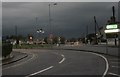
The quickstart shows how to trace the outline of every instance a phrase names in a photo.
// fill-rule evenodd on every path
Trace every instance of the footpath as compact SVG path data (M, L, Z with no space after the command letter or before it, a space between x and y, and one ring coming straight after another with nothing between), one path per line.
M120 48L119 47L107 46L103 44L104 45L86 45L82 44L84 45L73 46L75 45L63 45L62 47L62 45L58 47L57 46L53 48L58 49L72 50L77 50L82 51L93 52L107 55L118 57L120 57Z
M2 61L2 65L6 65L11 63L16 62L22 59L27 57L29 55L25 53L17 52L13 51L8 58L3 59Z

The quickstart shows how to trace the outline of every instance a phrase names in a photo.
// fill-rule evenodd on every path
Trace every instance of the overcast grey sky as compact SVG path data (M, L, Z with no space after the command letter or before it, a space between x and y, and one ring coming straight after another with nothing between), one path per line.
M85 33L86 27L88 24L89 32L89 33L93 33L94 31L94 21L93 17L96 16L97 22L99 26L105 26L105 25L107 21L112 15L112 6L115 6L116 12L116 18L118 15L118 3L116 2L58 2L56 6L53 5L53 3L43 2L45 3L39 2L3 2L2 7L2 15L3 31L3 35L14 35L15 33L15 25L17 25L18 29L18 34L21 34L26 35L30 33L34 35L38 34L36 32L36 31L38 28L42 28L45 32L44 36L48 36L48 35L50 32L50 27L48 22L49 16L49 6L47 5L51 4L51 8L52 30L53 35L57 35L64 36L67 38L74 37L80 37L84 35ZM36 17L38 18L37 25L36 24Z

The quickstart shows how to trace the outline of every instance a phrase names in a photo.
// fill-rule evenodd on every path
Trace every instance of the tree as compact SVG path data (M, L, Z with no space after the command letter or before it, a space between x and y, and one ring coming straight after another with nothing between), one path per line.
M48 43L48 37L45 37L44 39L45 43L49 44Z
M66 41L65 37L61 36L60 38L61 44L65 44L65 39Z
M55 36L53 38L53 44L57 44L58 42L58 38L59 37Z

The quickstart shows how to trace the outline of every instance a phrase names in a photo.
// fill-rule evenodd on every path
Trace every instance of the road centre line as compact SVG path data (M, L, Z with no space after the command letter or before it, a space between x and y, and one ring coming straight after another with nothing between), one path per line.
M51 66L47 68L34 73L27 76L24 77L28 77L36 75L43 72L48 70L54 67L55 66Z
M64 58L58 63L60 64L64 62L65 60L65 58L63 54L60 55Z
M28 77L36 75L46 71L53 68L55 66L51 66L49 67L44 69L34 73L27 76L24 77ZM65 61L65 58L63 54L60 55L64 58L58 63L60 64ZM58 55L60 54L57 53L53 53Z
M58 63L60 64L64 62L65 60L65 58L64 58Z
M120 75L114 73L110 73L108 74L120 77Z
M66 59L64 55L63 54L55 53L53 54L60 55L62 56L62 60L58 62L60 63L59 64L63 63L65 60Z
M61 56L64 57L63 53Z

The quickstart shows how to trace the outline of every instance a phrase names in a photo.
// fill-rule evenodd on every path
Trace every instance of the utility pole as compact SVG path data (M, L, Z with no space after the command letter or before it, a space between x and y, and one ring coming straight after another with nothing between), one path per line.
M120 51L120 32L118 33L118 41L119 41L119 45L118 45L118 51ZM119 22L118 24L118 29L120 29L120 15L118 15L118 22ZM120 13L120 2L118 3L118 14ZM118 52L118 55L120 55L120 52ZM120 57L120 56L119 56Z
M87 45L88 42L87 36L88 34L88 24L86 27L86 34L85 41Z
M17 25L15 25L15 30L16 42L16 49L17 47L17 39L18 41L17 32Z
M36 24L35 22L36 26L37 31L38 29L38 18L37 16L35 20ZM36 38L36 42L38 42L39 34L37 32ZM35 31L36 31L36 30L35 29Z
M51 27L51 4L49 4L49 22L50 30L50 34L52 34L52 33L51 30L52 32Z
M96 17L94 15L94 19L95 25L94 27L95 31L95 44L97 44L97 39L96 32L97 34L96 23Z
M113 5L112 9L113 13L113 21L115 24L116 19L115 21L115 7Z
M88 24L86 27L86 35L88 35Z
M51 6L53 5L57 5L57 3L53 3L55 4L49 4L49 20L50 32L49 37L51 38L49 38L51 46L52 46L53 40L52 28L51 21Z
M115 16L115 7L113 5L112 10L113 14L112 19L112 23L115 24L116 23ZM117 32L115 35L115 46L117 46Z

